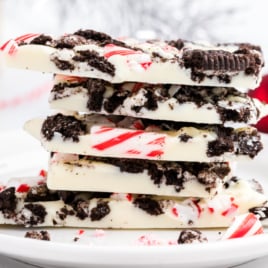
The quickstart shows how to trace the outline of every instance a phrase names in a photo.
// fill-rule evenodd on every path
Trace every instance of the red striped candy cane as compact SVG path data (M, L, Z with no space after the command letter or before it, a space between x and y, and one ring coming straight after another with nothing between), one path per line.
M40 36L40 34L36 34L30 33L18 37L14 39L11 39L4 43L0 48L1 51L6 52L10 55L13 55L18 49L19 44L23 42L29 42L33 39L39 36Z
M223 239L229 239L245 237L251 236L264 233L263 227L260 221L258 216L252 213L245 213L247 214L240 215L235 217L234 221L230 227L227 230L223 237Z

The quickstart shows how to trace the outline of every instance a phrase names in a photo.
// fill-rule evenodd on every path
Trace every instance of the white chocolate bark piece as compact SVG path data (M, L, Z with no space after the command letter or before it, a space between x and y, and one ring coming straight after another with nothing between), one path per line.
M132 39L116 40L105 34L89 30L80 30L72 34L67 34L57 39L41 34L27 34L8 41L0 48L3 52L6 63L12 67L55 73L88 77L103 79L113 83L118 83L129 81L152 83L165 83L210 86L217 86L221 85L238 88L245 92L249 88L254 88L258 86L261 77L260 72L263 65L263 57L259 47L249 44L220 44L216 45L204 43L195 43L179 39L170 41L139 41Z
M50 106L53 109L74 111L86 113L112 114L153 119L212 124L223 124L227 125L236 124L255 124L262 117L268 114L268 105L265 105L258 100L249 98L245 93L242 93L233 88L213 87L199 87L178 85L133 83L111 84L103 80L91 79L56 75L54 79L54 86L50 94L49 100Z
M46 120L37 118L29 121L24 126L25 130L41 141L47 151L105 157L115 157L173 161L210 162L218 161L221 162L226 162L230 160L239 158L246 159L253 158L262 148L262 144L260 141L260 136L255 128L249 127L241 128L237 129L227 128L217 125L210 126L194 125L187 125L170 121L161 121L113 116L109 117L95 114L89 115L84 115L68 116L61 114L57 114L47 118Z
M53 153L50 159L47 180L47 184L50 189L58 190L79 191L116 192L129 192L139 194L143 194L184 197L186 196L205 197L213 196L221 191L224 183L232 176L231 169L228 163L201 163L150 161L133 159L111 158L100 158L88 156L81 156L69 154Z
M212 198L177 198L145 195L100 193L88 192L83 193L55 191L48 190L45 183L34 186L27 189L27 178L24 182L24 187L25 191L17 191L23 187L18 188L14 187L5 188L0 194L0 200L5 201L0 203L0 224L10 224L39 227L44 226L65 226L91 228L134 228L138 229L153 228L186 228L193 227L204 228L227 227L231 225L234 217L248 212L248 210L258 206L263 206L267 201L265 196L251 188L251 184L246 181L234 179L229 182L222 193Z

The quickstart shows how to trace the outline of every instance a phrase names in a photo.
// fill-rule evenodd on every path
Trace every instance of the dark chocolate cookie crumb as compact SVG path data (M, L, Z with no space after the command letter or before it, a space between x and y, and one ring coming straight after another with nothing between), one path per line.
M65 220L68 215L72 216L76 214L75 213L72 209L68 209L67 206L62 207L58 212L57 210L57 213L58 217L62 220Z
M242 131L244 130L236 132L236 134L234 138L235 142L237 142L238 145L235 152L237 154L247 155L251 157L252 158L254 158L258 153L260 151L263 149L263 146L260 140L260 135L259 135L257 130L256 129L250 132L244 131Z
M182 168L181 170L173 169L167 169L169 170L165 170L164 173L166 180L166 185L174 185L177 192L179 192L184 189L184 184L186 180L185 177L182 176Z
M65 191L59 190L61 191L57 191L58 196L60 200L61 200L66 204L70 204L74 201L75 197L75 192L71 191Z
M104 73L106 73L112 76L116 75L115 74L115 68L113 64L112 64L108 61L102 56L99 56L97 52L88 50L79 50L81 51L77 51L77 55L75 55L72 59L75 61L83 62L87 62L88 65L91 66Z
M87 107L90 111L94 111L97 112L101 111L104 96L102 95L105 93L106 89L105 85L107 83L102 80L96 79L88 79L86 86L88 92L88 96Z
M207 155L210 157L217 156L219 156L227 152L232 152L234 151L234 147L233 132L232 128L226 128L220 127L216 129L215 129L217 133L218 136L216 140L212 141L209 142L208 145Z
M30 218L25 218L25 225L34 226L43 223L47 214L46 210L44 206L39 204L29 203L30 204L25 204L24 207L30 211L31 211L32 215L31 214Z
M231 179L224 183L224 188L227 189L233 184L234 184L238 183L239 179L238 178L234 176L234 177L231 178Z
M81 36L77 35L65 35L60 38L61 39L55 40L55 42L54 47L57 48L61 49L65 48L70 49L74 48L77 45L82 45L87 43L87 40Z
M110 213L110 208L108 204L108 202L99 202L96 207L92 208L90 213L90 217L92 221L98 221L100 220Z
M52 37L47 35L41 34L41 35L37 37L32 40L31 40L30 44L43 45L50 45L53 39L52 38Z
M268 218L268 207L266 206L261 206L257 207L254 207L249 209L249 212L254 213L252 214L258 215L260 220L264 220Z
M74 33L74 35L78 35L84 37L85 39L89 39L97 42L100 46L104 46L108 44L112 44L124 47L126 47L126 44L120 41L114 39L110 36L104 33L96 31L90 29L86 30L82 30L80 29Z
M48 231L44 231L40 230L42 231L30 231L26 232L26 233L24 237L27 238L35 239L40 240L50 241L50 233L49 235Z
M144 103L144 107L148 109L149 110L153 110L153 111L157 109L158 108L157 97L155 96L155 92L151 90L147 90L146 94L145 92L145 96L147 99L148 100Z
M165 168L158 167L160 166L154 163L150 163L149 161L148 166L144 166L144 168L148 168L148 174L153 182L155 183L153 184L159 185L163 183L165 178L164 177ZM167 182L168 178L166 178L166 184L169 183ZM179 169L177 167L177 173ZM147 164L146 162L143 164ZM170 183L170 180L169 181Z
M176 39L178 40L171 40L167 42L168 44L169 45L174 47L178 49L179 50L181 50L184 46L184 40L180 39Z
M15 209L17 204L15 193L15 187L11 187L6 189L1 192L0 193L0 211L2 211L4 215L8 217L9 214L14 212Z
M205 237L203 237L202 232L198 230L194 230L188 229L190 230L185 230L181 231L181 232L177 241L179 245L180 244L189 244L198 242L199 243L208 242L207 238Z
M155 216L156 216L160 215L164 213L162 209L159 201L151 199L152 198L146 197L138 197L134 200L133 204L137 207L143 210L149 214Z
M89 216L89 202L80 198L79 198L75 200L70 204L72 206L74 213L75 216L82 220L83 220Z
M138 173L142 173L147 167L143 160L137 159L134 160L130 159L115 159L117 158L111 159L113 158L109 159L106 158L110 163L119 167L120 167L120 172Z
M179 136L179 137L181 141L186 143L187 141L188 143L188 140L193 138L193 137L185 133Z
M120 90L115 90L111 97L110 97L105 101L104 102L104 109L109 113L113 113L115 109L119 106L123 104L124 100L128 97L129 92L128 91Z
M51 140L54 136L55 132L59 133L63 136L64 140L67 139L71 139L75 142L79 142L79 135L82 135L86 133L86 125L84 124L73 116L67 116L59 113L55 115L47 117L47 118L44 122L41 129L41 132L47 140Z
M53 57L55 58L51 59L60 70L74 70L75 68L73 64L66 60L62 60L57 57Z
M41 184L37 186L35 186L30 188L25 198L25 202L30 202L47 201L55 201L59 199L59 198L56 192L50 191L48 189L46 184Z
M76 242L81 238L78 237L74 237L73 241Z
M227 109L220 107L216 110L219 114L222 122L230 121L239 122L248 122L250 118L251 114L251 112L249 108L248 107L239 109L240 110L231 109Z

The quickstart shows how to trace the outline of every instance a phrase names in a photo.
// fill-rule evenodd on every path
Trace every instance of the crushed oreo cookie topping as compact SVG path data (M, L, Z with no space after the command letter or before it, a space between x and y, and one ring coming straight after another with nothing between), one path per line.
M47 140L51 140L54 137L55 133L60 133L63 137L63 139L71 139L75 142L79 142L79 135L82 135L86 133L86 125L81 121L77 119L73 116L68 116L58 113L58 114L51 116L47 117L45 121L42 126L41 132Z
M87 108L89 112L96 112L112 114L113 113L125 115L135 112L139 116L146 117L147 111L157 111L158 107L169 101L169 107L171 111L180 104L187 104L194 103L198 109L210 104L212 109L218 113L222 124L228 121L248 123L254 117L260 117L260 110L250 98L244 93L242 93L233 88L215 87L206 87L178 85L176 89L174 85L146 84L133 83L111 84L102 80L90 78L81 80L82 81L55 83L51 93L51 103L56 100L68 97L77 93L83 92L87 92ZM129 108L127 103L132 103Z
M184 162L168 161L163 162L161 161L155 161L135 159L113 158L86 156L80 155L79 158L88 161L101 161L101 162L117 166L121 172L136 173L142 173L146 171L150 177L152 181L160 187L162 183L168 185L173 185L177 193L184 189L184 185L187 181L192 180L196 180L200 183L206 186L206 190L209 191L213 188L218 180L223 180L230 172L230 168L228 164L223 162L213 163ZM76 165L74 161L70 165Z
M11 187L6 189L1 192L0 193L0 211L2 211L8 218L8 215L14 211L16 207L17 203L15 192L15 187Z
M192 50L185 50L182 57L185 68L191 69L191 75L192 79L201 82L206 76L205 72L209 70L216 73L221 71L225 72L223 73L244 71L246 75L256 74L256 69L260 68L262 63L259 59L258 54L250 54L250 50L246 49L238 50L233 53L221 50L198 50L200 49ZM226 74L221 74L220 76L218 75L219 80L223 80L227 84L231 82L230 76Z
M138 197L134 200L133 204L137 207L143 210L147 213L153 216L157 216L164 213L161 207L161 202L156 200L154 200L148 197Z
M262 206L258 207L254 207L248 210L252 213L259 216L259 218L261 221L267 219L268 217L268 207L266 206Z
M74 61L79 62L85 62L90 66L91 66L104 73L107 73L114 77L115 73L115 67L108 61L102 56L99 56L99 54L97 52L88 50L80 50L82 51L77 51L75 56L71 59Z
M108 202L101 201L103 202L99 202L96 207L92 208L90 213L90 217L92 221L98 221L102 219L104 217L109 214L111 210L110 209Z
M25 223L24 224L24 225L29 226L35 226L44 222L47 214L47 212L44 206L40 204L30 203L26 203L23 208L31 212L31 213L30 217L27 212L24 209L24 213L21 214L21 216L20 220Z
M184 244L201 243L208 242L207 238L203 236L202 232L199 230L194 230L188 229L190 230L185 230L181 231L181 232L177 241L179 245L180 244Z
M26 232L26 233L24 237L27 238L35 239L39 240L50 241L51 239L50 240L50 235L48 231L42 231L44 230L38 231L33 230L35 231L30 231Z

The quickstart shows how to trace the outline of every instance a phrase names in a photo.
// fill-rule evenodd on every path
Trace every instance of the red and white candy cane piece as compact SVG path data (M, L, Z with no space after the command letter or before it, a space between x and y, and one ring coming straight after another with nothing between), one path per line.
M145 70L146 70L150 67L152 63L149 56L140 51L134 50L127 48L118 46L111 44L107 44L104 48L105 52L104 53L104 57L108 59L113 56L119 55L121 56L125 56L138 55L138 58L133 62L129 62L131 61L127 60L128 65L133 67L137 65L141 68Z
M126 48L118 46L111 44L107 44L104 48L105 50L104 57L108 59L109 58L116 55L124 56L137 54L141 54L141 52Z
M12 55L17 51L18 47L18 45L22 42L28 42L40 35L41 34L36 34L30 33L18 37L14 39L11 39L4 43L0 48L1 51L6 52L10 55Z
M230 227L227 230L222 239L231 239L236 238L247 237L255 235L264 233L263 227L261 221L260 221L258 216L252 213L245 213L247 214L240 215L235 217L234 221Z

